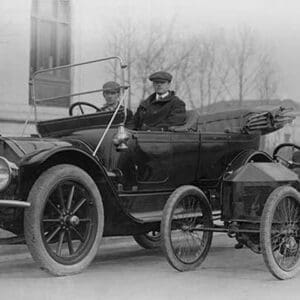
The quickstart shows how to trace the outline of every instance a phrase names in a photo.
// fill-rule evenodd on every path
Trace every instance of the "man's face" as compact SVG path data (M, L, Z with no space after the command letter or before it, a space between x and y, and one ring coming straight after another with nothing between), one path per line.
M112 105L117 103L119 99L119 92L115 91L104 91L103 94L104 97L106 102L108 105Z
M170 82L166 81L153 81L153 86L156 93L160 95L165 93L168 92L170 86Z

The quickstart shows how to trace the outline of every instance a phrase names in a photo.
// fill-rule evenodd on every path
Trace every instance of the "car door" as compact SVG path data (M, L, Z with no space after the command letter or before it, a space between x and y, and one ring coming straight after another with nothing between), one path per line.
M122 188L119 192L120 203L128 213L138 219L149 218L157 220L161 218L161 212L168 197L171 192L169 191L171 186L170 179L170 171L172 160L172 152L170 132L140 131L135 131L130 133L132 134L128 143L128 150L120 155L118 161L118 167L122 173Z
M172 161L170 169L170 182L173 188L186 184L192 184L197 177L197 173L199 162L200 138L200 133L196 132L173 132L169 134L171 138L172 156Z
M134 163L135 173L137 186L139 190L155 188L156 189L162 189L169 186L170 168L172 156L172 150L170 138L170 134L168 132L142 131L133 134L134 145L131 151L132 159Z
M138 132L134 132L128 144L129 148L127 152L123 154L124 162L122 170L124 177L129 178L129 167L125 168L125 160L128 166L133 164L135 176L135 184L131 185L131 189L124 188L119 194L123 207L136 218L147 218L147 220L160 220L162 211L166 201L173 190L177 187L184 184L192 184L195 180L198 167L200 139L199 138L199 133L179 132L149 132L142 131Z

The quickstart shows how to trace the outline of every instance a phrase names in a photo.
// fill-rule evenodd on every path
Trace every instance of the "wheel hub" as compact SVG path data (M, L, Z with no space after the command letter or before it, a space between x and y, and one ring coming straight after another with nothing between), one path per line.
M290 250L295 250L296 246L297 248L297 243L294 237L289 237L287 241L286 242L286 248Z
M72 226L76 226L79 225L80 221L79 217L78 217L75 215L66 214L63 216L61 216L60 221L61 225L64 227Z
M288 237L287 237L284 242L281 246L280 248L280 252L282 255L289 256L294 256L296 254L298 247L298 245L296 239L292 236Z
M73 215L74 216L70 216L68 219L68 223L73 226L77 226L80 222L79 218L77 216Z

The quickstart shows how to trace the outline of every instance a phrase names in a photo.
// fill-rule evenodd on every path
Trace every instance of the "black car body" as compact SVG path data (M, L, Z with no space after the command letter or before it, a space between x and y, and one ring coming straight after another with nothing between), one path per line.
M73 164L85 170L97 183L103 197L103 202L106 209L106 220L104 230L104 235L113 235L132 234L143 230L141 224L160 220L163 207L168 197L179 185L191 184L207 187L208 192L216 189L228 165L240 152L247 158L254 155L265 160L272 160L266 154L258 151L260 136L234 133L216 133L156 131L139 131L129 130L128 150L124 152L119 152L114 145L113 138L119 126L113 125L107 134L102 145L94 157L94 150L111 114L107 113L92 114L42 122L38 123L38 128L44 137L30 137L0 138L0 155L16 165L18 170L12 177L10 185L0 194L2 200L17 200L26 202L29 191L36 180L45 170L54 165L65 163ZM23 230L21 220L17 221L13 217L3 228L21 234ZM120 119L116 118L115 123L120 123ZM19 223L13 229L14 222Z

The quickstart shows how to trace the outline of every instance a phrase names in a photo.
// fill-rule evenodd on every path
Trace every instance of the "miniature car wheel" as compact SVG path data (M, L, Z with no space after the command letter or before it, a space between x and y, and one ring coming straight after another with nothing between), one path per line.
M203 227L212 229L213 225L211 207L204 193L196 187L192 186L182 186L174 191L169 198L164 208L161 225L162 241L162 248L170 264L176 269L180 271L184 271L194 269L202 263L207 255L211 245L212 239L212 231L203 231Z
M266 202L262 213L260 229L260 235L262 252L265 263L272 275L281 280L291 278L299 271L300 263L299 259L300 257L300 196L299 192L290 186L282 186L277 188L271 193Z
M155 249L160 247L161 243L161 236L160 231L153 230L153 231L144 234L134 235L133 237L138 244L142 247L146 249Z
M24 221L24 230L27 245L34 259L39 265L43 269L56 276L60 276L78 273L88 266L95 256L102 238L104 215L101 196L96 185L89 175L81 169L72 165L62 164L53 167L44 172L37 180L31 189L28 197L31 207L25 210Z

